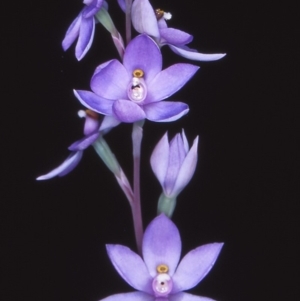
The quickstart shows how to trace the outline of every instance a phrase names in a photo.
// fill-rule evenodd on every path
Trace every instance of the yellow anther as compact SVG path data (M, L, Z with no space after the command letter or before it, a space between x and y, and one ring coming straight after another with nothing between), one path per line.
M161 19L164 15L164 11L158 8L158 9L155 10L155 13L157 20Z
M160 273L167 273L168 271L169 270L167 265L162 264L158 266L157 267L157 272Z
M144 74L144 72L140 69L135 69L133 72L133 76L137 78L142 78Z

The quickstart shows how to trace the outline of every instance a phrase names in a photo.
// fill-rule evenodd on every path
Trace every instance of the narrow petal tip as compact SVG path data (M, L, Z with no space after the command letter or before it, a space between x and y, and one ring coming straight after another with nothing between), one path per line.
M78 151L71 153L69 157L60 165L59 166L48 173L44 175L37 177L36 180L45 180L53 178L53 177L57 176L61 177L64 176L70 172L77 166L80 161L82 157L83 151L79 150L81 151Z

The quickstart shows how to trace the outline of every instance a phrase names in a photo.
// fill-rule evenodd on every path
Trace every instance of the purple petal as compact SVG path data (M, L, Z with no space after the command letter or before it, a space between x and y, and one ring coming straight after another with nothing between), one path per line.
M145 33L153 37L159 38L160 36L157 21L153 8L149 2L148 0L135 0L132 5L132 22L133 26L137 32L141 33Z
M100 122L97 117L93 117L88 114L84 114L86 115L85 117L84 130L84 134L85 136L89 136L90 135L96 131L98 131L100 126Z
M118 0L118 3L121 8L125 14L126 11L126 5L125 0Z
M103 0L92 0L84 10L82 14L84 18L90 18L94 16L101 8L102 6Z
M148 93L147 97L146 102L150 102L159 101L164 99L172 95L182 87L195 73L200 67L194 65L188 64L180 63L171 66L157 74L157 75L148 85Z
M152 279L150 276L146 266L141 257L126 247L121 245L106 245L108 255L114 266L117 271L124 280L130 285L134 288L141 291L151 293L153 292L152 285Z
M151 156L150 161L152 169L157 178L163 188L165 177L167 172L169 161L169 145L168 136L166 132L165 134L157 144L154 149Z
M102 299L98 301L154 301L155 299L155 297L151 295L141 292L131 292L129 293L124 293L112 295L103 299Z
M61 177L67 174L73 170L78 164L80 161L82 157L83 151L78 151L70 154L70 156L60 165L59 166L48 173L44 175L38 177L36 180L46 180L54 177L57 176Z
M185 133L183 129L182 130L182 134L181 134L184 146L185 152L187 154L189 150L189 146Z
M127 87L130 81L131 77L130 78L127 71L124 67L118 60L114 59L107 62L97 67L91 80L91 89L98 95L105 98L109 99L114 100L122 98L127 98Z
M172 45L168 45L171 49L174 52L179 55L188 59L190 59L200 61L213 61L218 60L222 58L226 55L226 53L214 54L206 54L200 53L195 50L191 49L186 46L182 47L177 47Z
M145 113L141 107L132 101L120 99L120 100L115 101L113 105L113 111L116 116L121 122L130 123L145 119L146 117Z
M67 148L71 151L78 151L83 150L90 146L90 145L96 141L100 133L98 132L95 133L89 136L87 136L75 142L70 146Z
M172 294L175 293L192 288L198 284L207 274L210 270L214 264L221 250L223 243L213 243L211 244L203 245L189 252L181 261L173 277L173 287Z
M207 297L198 296L181 292L183 293L178 293L174 295L170 295L168 298L169 301L216 301L212 299Z
M73 90L74 93L78 100L86 107L101 114L108 115L112 115L112 109L113 101L101 97L89 91L79 90Z
M157 102L148 104L143 107L146 115L146 119L157 122L169 122L174 121L178 119L184 115L188 113L189 109L188 105L184 103L180 102L162 101L161 102Z
M167 171L163 187L164 187L165 193L168 196L175 196L175 194L171 192L174 186L180 169L183 162L185 158L185 152L182 139L180 134L177 134L172 140L170 143L169 158L168 170Z
M78 41L75 50L75 55L78 60L81 60L85 55L90 48L94 37L95 22L94 18L87 18L89 19L82 18L81 23Z
M166 20L164 18L160 18L158 21L158 25L159 29L168 28L168 26Z
M190 181L193 175L196 168L197 160L198 156L197 154L198 140L198 136L194 141L192 146L190 150L184 160L177 175L176 181L171 193L171 195L178 195Z
M72 23L69 27L64 38L62 42L62 46L65 52L68 48L69 48L78 36L82 18L81 12Z
M193 40L193 36L183 31L177 29L171 28L162 28L164 29L160 29L160 33L161 37L162 38L167 42L165 43L176 45L184 45L189 43Z
M149 37L145 35L139 35L130 42L127 47L124 55L123 62L124 66L130 74L136 69L141 69L144 73L144 80L148 83L162 70L162 56L159 48L155 42Z
M163 214L161 214L152 221L145 230L142 249L143 253L143 257L146 265L147 266L151 276L154 277L158 274L156 269L158 265L164 264L168 266L169 270L168 274L172 276L174 273L180 258L181 250L181 242L179 233L177 228L173 222Z

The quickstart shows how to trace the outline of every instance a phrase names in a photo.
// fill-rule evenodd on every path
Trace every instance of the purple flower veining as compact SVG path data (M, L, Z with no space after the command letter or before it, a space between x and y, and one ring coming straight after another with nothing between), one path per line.
M152 301L156 300L183 301L214 301L206 297L197 296L182 292L196 286L207 274L214 264L221 250L223 243L214 243L208 244L198 247L187 253L179 263L181 252L181 241L178 229L171 220L162 214L154 219L147 228L144 235L142 249L143 259L138 255L125 246L119 245L107 245L107 250L109 257L119 274L127 283L138 291L129 293L116 294L103 299L100 301Z
M227 54L222 53L212 54L207 54L199 53L197 50L189 48L189 47L185 45L189 43L193 40L193 36L183 31L173 28L168 28L167 24L165 20L171 19L171 14L159 9L155 10L155 12L153 8L148 0L134 0L132 7L132 23L135 29L140 33L144 33L149 35L155 39L159 46L168 45L172 51L181 56L190 59L200 61L212 61L220 59Z
M95 28L95 20L94 16L103 6L107 7L106 1L102 0L84 0L83 3L87 5L82 9L80 13L76 18L70 25L62 42L62 46L65 51L72 45L74 41L78 38L75 50L75 55L78 60L82 59L90 48L93 40Z

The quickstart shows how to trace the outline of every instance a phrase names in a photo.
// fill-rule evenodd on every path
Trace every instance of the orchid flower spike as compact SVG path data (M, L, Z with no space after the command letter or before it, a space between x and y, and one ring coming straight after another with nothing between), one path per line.
M181 134L179 133L169 142L167 133L163 136L156 146L151 156L150 161L152 169L163 189L163 192L159 198L158 207L158 213L162 212L171 217L176 205L176 199L179 194L190 181L194 173L196 167L198 155L197 156L198 137L196 137L190 150L189 147L188 142L183 129Z
M100 301L153 301L157 300L174 301L213 301L213 299L193 295L183 292L194 287L206 276L213 266L221 250L223 243L211 243L196 248L187 253L179 263L181 252L181 241L178 229L171 220L162 214L154 219L148 226L144 234L142 250L143 259L138 255L125 246L119 245L108 245L106 246L109 257L120 276L131 286L138 291L127 293L116 294L103 299Z
M175 64L162 71L162 55L158 46L148 35L139 35L130 42L125 50L122 64L118 60L114 59L102 64L97 67L91 80L91 88L93 92L80 90L74 90L74 94L83 105L88 108L101 114L114 117L121 122L130 123L146 119L157 122L170 122L178 119L189 111L188 105L182 102L166 101L161 101L177 92L195 73L200 67L189 64Z
M72 23L69 27L64 38L62 42L62 46L65 52L72 44L78 38L75 50L75 55L78 61L83 58L90 48L93 40L95 28L95 19L94 17L97 12L99 12L102 6L108 8L107 2L103 0L84 0L83 2L86 6L82 9L80 13Z
M172 15L160 9L154 10L149 1L147 0L134 0L132 7L132 22L133 26L137 32L147 34L154 38L160 47L168 45L172 51L179 55L188 59L200 61L212 61L220 59L227 54L222 53L214 54L206 54L200 53L196 50L190 48L185 45L189 43L193 40L193 36L187 33L177 29L172 28L168 28L166 21L170 19Z
M101 124L100 123L98 114L90 110L82 111L82 110L78 112L79 117L85 118L84 131L85 137L75 142L68 148L71 152L67 159L60 165L46 174L38 177L37 180L47 180L57 176L61 177L66 175L72 171L79 163L82 157L84 150L95 142L101 134L107 133L109 130L119 124L119 122L113 118L109 117L104 118Z

